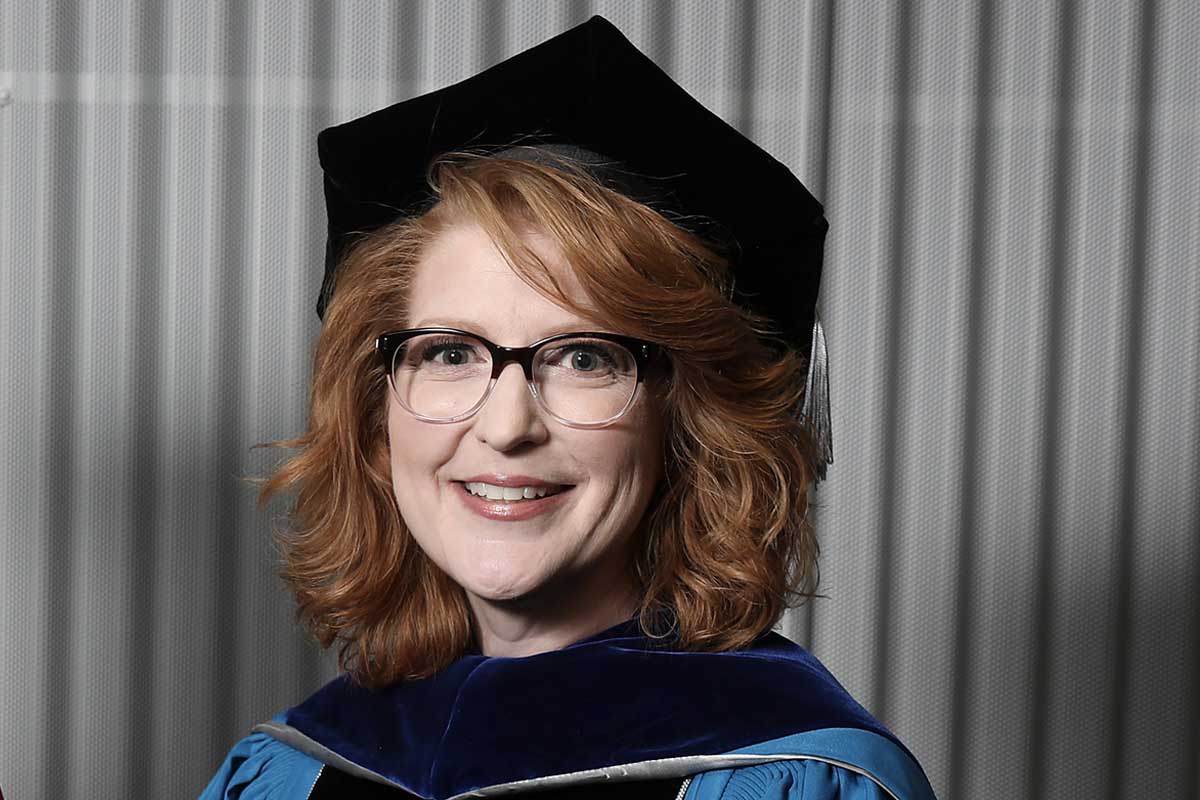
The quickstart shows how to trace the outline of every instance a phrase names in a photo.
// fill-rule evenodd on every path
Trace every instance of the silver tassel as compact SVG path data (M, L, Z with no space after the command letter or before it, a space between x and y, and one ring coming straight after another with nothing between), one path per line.
M814 313L814 320L811 350L803 404L800 415L806 422L820 450L820 457L814 466L818 481L825 479L827 466L833 464L832 436L830 410L828 368L828 356L823 328L819 320Z

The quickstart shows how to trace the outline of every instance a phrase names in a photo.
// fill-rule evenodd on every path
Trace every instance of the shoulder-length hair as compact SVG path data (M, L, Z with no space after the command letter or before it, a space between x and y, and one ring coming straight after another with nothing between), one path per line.
M678 650L717 651L741 648L774 626L788 607L813 594L816 586L818 545L807 513L818 450L797 413L803 399L806 358L784 344L767 320L730 301L728 262L710 245L657 211L599 184L578 166L459 154L442 157L429 170L436 201L428 211L368 234L344 257L316 346L307 431L295 439L269 444L298 450L261 483L260 504L295 489L294 503L276 537L283 559L282 576L297 599L297 617L325 648L338 645L340 666L362 685L375 687L434 674L462 654L472 642L473 624L464 591L425 555L408 530L393 496L387 434L388 384L373 347L377 335L406 326L408 292L414 271L429 243L449 226L474 221L488 232L521 278L546 297L591 321L663 346L669 361L661 385L665 425L664 476L642 522L636 573L641 595L638 620L647 636L670 636ZM532 227L555 241L594 307L578 308L520 235Z

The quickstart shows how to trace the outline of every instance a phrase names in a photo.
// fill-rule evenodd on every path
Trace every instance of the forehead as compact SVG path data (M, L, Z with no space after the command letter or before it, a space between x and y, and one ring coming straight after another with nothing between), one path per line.
M444 326L462 328L481 334L500 344L520 345L554 333L597 328L594 323L544 296L520 278L485 231L478 224L465 223L446 229L433 240L415 267L409 298L408 318L410 327ZM590 308L587 297L554 242L543 234L531 231L521 237L544 262L573 301Z

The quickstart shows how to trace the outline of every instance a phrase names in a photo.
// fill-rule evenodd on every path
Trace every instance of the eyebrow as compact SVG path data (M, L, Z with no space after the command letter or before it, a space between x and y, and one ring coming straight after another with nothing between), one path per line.
M412 325L413 328L434 327L444 327L455 328L480 335L490 339L490 335L483 331L478 324L462 319L443 317L421 321ZM542 331L542 333L533 340L538 340L563 333L580 332L584 331L603 332L604 325L599 329L585 321L564 323L556 325Z

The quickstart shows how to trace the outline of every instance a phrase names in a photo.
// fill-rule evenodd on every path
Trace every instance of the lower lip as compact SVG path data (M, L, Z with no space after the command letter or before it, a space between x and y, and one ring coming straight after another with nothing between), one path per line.
M552 495L540 498L509 502L497 501L471 494L463 483L456 482L457 491L467 508L485 518L504 521L518 521L528 519L552 510L563 504L574 487L569 488Z

